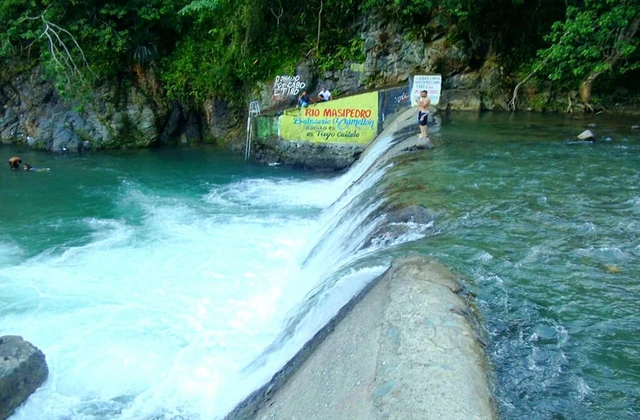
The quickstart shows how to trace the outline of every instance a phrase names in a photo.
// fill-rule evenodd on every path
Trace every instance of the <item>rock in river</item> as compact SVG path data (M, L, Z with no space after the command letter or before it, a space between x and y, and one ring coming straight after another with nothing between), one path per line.
M48 368L46 364L44 354L37 348L19 336L1 336L0 341L0 420L7 419L19 405L23 403L46 379L48 375Z

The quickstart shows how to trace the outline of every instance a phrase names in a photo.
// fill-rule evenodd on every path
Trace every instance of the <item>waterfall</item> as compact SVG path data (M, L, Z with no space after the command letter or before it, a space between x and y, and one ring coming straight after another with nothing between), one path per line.
M300 279L314 275L316 281L306 295L298 297L299 302L290 313L281 332L258 358L245 367L242 372L248 377L259 376L264 383L273 375L275 367L281 368L323 327L354 297L389 268L391 260L380 256L369 261L366 257L384 248L391 247L406 241L408 237L404 236L390 242L370 240L387 218L378 211L385 200L375 189L390 164L389 160L400 151L392 152L396 144L416 135L407 135L407 128L412 125L415 112L409 110L401 115L376 138L350 170L334 181L333 191L341 190L340 196L321 214L320 228L304 250L300 271L297 275Z

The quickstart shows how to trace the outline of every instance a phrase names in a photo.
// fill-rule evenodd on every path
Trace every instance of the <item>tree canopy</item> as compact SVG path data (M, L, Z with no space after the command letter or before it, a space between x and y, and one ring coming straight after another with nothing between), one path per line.
M195 105L215 95L239 103L256 82L293 71L296 63L312 57L319 69L337 69L346 59L363 59L361 32L363 21L397 24L410 37L427 42L443 34L469 51L472 67L479 67L489 56L498 61L510 72L529 68L567 90L581 85L587 102L595 78L605 71L617 76L638 68L638 0L453 0L309 0L305 2L285 0L0 0L0 55L4 66L29 60L44 64L52 76L58 77L60 84L67 86L80 80L86 83L113 78L126 78L138 72L152 68L169 96Z
M581 100L586 104L590 102L592 85L598 76L606 72L612 72L620 75L640 67L639 53L640 38L636 37L640 23L640 6L636 0L586 0L580 4L567 7L565 20L555 22L550 33L544 37L552 45L539 51L539 59L534 65L534 69L539 69L552 80L571 86L580 83Z

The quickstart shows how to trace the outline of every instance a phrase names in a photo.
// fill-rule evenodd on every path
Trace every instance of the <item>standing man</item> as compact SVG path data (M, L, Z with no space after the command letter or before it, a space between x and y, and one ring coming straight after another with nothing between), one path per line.
M427 128L429 112L428 109L431 103L431 99L430 99L426 90L420 92L419 99L418 97L417 102L419 108L418 115L418 122L420 133L418 137L423 138L427 138Z
M22 161L20 157L14 156L9 159L9 164L11 169L14 170L18 170Z
M332 97L331 92L325 88L324 86L318 95L318 99L319 97L320 101L329 101Z

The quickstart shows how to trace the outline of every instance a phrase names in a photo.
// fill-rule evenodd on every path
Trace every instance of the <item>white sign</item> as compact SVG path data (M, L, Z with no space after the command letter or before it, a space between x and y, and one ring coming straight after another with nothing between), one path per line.
M431 105L438 105L441 94L442 75L414 75L411 90L411 105L416 105L420 92L426 90L431 100Z

